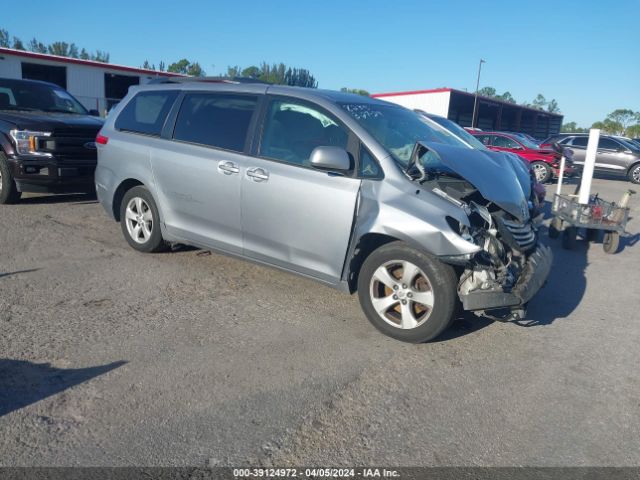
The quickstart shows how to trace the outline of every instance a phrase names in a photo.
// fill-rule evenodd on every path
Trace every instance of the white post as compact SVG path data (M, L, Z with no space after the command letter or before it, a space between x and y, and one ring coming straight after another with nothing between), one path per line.
M561 157L559 168L557 187L556 190L556 194L559 195L561 194L561 191L565 166L565 159L564 152Z
M596 156L600 133L600 129L590 129L589 138L585 158L579 195L579 204L588 204L589 200L592 179L594 171Z

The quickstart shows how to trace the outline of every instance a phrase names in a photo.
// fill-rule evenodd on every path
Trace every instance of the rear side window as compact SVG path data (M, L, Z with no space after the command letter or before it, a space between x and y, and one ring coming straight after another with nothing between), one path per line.
M572 146L581 147L586 147L588 143L588 137L586 136L582 136L580 137L574 137L571 143Z
M475 135L476 138L485 145L490 145L490 138L492 138L488 135Z
M144 134L149 135L160 136L166 118L178 94L178 91L146 91L138 94L126 105L116 120L115 124L115 128L119 130Z
M516 149L520 147L518 143L512 139L504 136L499 136L497 135L493 137L492 145L496 147Z
M613 150L617 150L623 147L617 142L611 139L607 138L600 138L599 141L598 148L602 149Z
M181 141L219 148L239 152L243 152L251 119L257 104L257 96L230 94L192 93L185 96L178 115L174 131L174 139Z

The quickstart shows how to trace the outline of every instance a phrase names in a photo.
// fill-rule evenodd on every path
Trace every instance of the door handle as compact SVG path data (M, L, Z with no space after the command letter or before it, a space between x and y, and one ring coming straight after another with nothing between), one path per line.
M239 173L239 169L233 162L227 161L222 161L218 163L218 167L220 171L221 171L226 175L236 174Z
M269 173L263 169L261 168L251 168L247 170L247 176L251 178L256 182L268 181L269 177Z

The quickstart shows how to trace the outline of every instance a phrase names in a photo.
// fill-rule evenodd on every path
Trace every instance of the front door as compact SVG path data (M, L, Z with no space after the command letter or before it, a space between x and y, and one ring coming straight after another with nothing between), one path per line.
M349 133L335 118L318 107L295 100L276 97L268 105L258 156L251 159L242 180L242 219L245 255L263 261L326 281L333 282L340 278L349 242L360 184L360 179L317 170L310 166L310 154L316 146L335 146L347 149Z
M202 245L240 254L242 250L241 201L241 175L247 165L247 157L244 153L251 119L256 109L257 96L237 94L194 92L185 95L176 120L172 141L164 142L163 149L153 149L151 155L154 176L159 188L159 198L167 231L175 236Z

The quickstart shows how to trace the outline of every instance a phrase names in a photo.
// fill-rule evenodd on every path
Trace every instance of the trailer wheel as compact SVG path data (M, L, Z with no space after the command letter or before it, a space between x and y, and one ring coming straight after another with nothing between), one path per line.
M574 226L570 226L565 228L563 232L562 241L562 246L564 249L571 250L575 248L577 239L577 228Z
M548 231L548 236L553 239L558 238L562 229L562 220L558 217L554 217L551 221Z
M609 254L613 254L617 252L619 247L620 241L620 233L613 231L607 231L604 236L603 241L603 249L605 253Z

